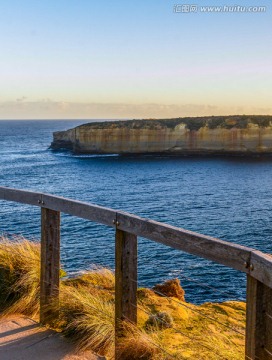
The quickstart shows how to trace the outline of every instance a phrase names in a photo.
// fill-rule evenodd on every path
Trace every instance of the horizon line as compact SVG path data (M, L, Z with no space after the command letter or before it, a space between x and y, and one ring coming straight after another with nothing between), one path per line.
M272 117L272 114L239 114L235 113L237 114L219 115L212 115L186 116L168 117L164 117L160 118L156 117L136 118L121 118L123 117L117 118L50 118L36 118L38 119L31 118L27 118L15 119L17 118L9 119L1 119L0 117L0 121L101 121L121 121L128 120L126 121L141 120L157 120L187 118L200 118L219 117L240 116L250 116L254 117L258 116L265 117Z

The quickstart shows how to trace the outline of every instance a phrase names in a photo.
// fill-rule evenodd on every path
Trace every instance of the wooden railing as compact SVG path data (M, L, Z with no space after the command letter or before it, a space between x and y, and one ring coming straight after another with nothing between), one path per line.
M40 305L40 322L45 325L53 315L58 316L54 313L59 297L60 243L60 213L62 212L112 227L116 228L115 278L116 276L115 295L116 340L117 344L121 331L122 320L127 319L137 325L137 235L165 245L215 262L240 271L247 274L247 284L246 341L245 359L255 359L261 360L272 359L272 257L257 250L196 233L162 223L146 219L124 212L52 195L2 187L0 187L0 199L10 201L37 206L41 207L41 282Z

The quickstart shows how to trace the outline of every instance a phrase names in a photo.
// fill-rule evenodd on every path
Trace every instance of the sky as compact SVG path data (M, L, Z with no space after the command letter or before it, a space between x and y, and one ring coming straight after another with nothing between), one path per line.
M272 114L272 3L267 0L140 0L136 1L82 0L0 0L0 119L78 119L157 118L191 116L241 114ZM226 6L232 8L236 4L248 9L253 6L264 6L266 11L252 12L235 11L227 12L204 11L206 6Z

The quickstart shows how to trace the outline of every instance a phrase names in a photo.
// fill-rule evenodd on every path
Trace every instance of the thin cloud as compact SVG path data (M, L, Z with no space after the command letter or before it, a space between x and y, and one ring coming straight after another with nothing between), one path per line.
M147 104L134 104L112 103L82 103L72 102L54 101L48 98L37 101L27 101L26 96L16 100L17 101L0 102L0 118L3 119L82 119L89 119L93 118L100 119L108 119L145 118L165 118L189 116L203 116L218 115L241 114L272 114L272 108L233 107L225 107L214 105L192 104L157 104L153 103Z

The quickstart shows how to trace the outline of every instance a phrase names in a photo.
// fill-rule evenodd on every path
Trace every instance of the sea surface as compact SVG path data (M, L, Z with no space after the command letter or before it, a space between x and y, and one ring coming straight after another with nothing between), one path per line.
M272 254L272 158L242 158L232 157L214 158L151 156L124 157L116 155L106 156L100 155L74 155L68 152L54 152L49 149L53 131L68 129L87 121L0 121L0 185L50 193L127 211L145 217L248 246L267 252ZM187 301L198 303L239 299L245 299L245 275L208 261L183 253L144 239L139 239L139 286L150 286L170 278L179 278L186 292ZM114 229L66 215L62 215L62 265L70 276L98 265L114 268ZM35 240L40 239L40 209L15 203L0 201L0 233L10 236L19 235Z

